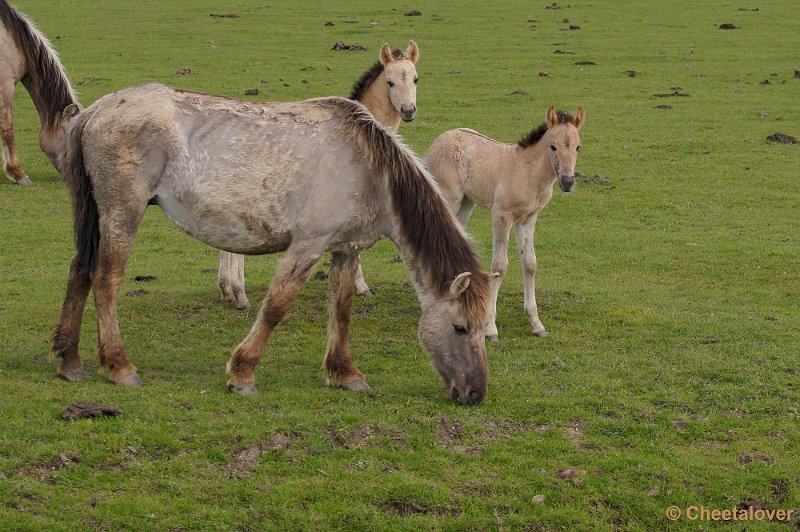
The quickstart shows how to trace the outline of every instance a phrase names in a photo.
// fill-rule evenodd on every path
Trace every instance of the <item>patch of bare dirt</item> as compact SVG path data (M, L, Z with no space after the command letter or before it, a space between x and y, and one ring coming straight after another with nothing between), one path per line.
M774 142L786 144L796 144L798 139L792 136L777 132L767 137L767 142Z
M730 30L739 29L735 24L731 23L724 23L719 26L719 29L726 30Z
M737 461L741 465L747 465L753 463L769 464L773 462L775 458L756 452L746 452L741 455Z
M260 459L262 452L258 445L251 445L245 449L237 452L231 456L227 469L228 478L236 478L241 474L251 471Z
M422 16L422 15L421 11L417 10L413 10L405 14L405 16L412 17Z
M448 516L456 516L460 514L460 509L457 507L431 507L413 498L404 500L392 499L388 500L383 503L383 508L386 513L402 516L425 515Z
M667 93L657 93L653 95L656 97L690 97L690 94L683 92L682 93L680 88L674 87L676 88L672 88L673 92Z
M456 423L450 422L442 417L438 419L437 434L440 439L441 440L446 443L462 438L462 427Z
M337 51L365 51L368 49L361 45L356 43L352 44L347 44L342 41L337 41L333 46L332 50Z
M232 13L212 13L209 15L211 18L224 19L236 19L240 18L239 15Z
M780 479L776 479L771 482L771 492L776 501L780 503L784 503L788 501L790 492L790 483L786 480Z
M584 420L571 420L565 424L566 437L573 445L580 446L584 435L584 430L587 422Z
M379 438L386 437L396 444L403 444L405 440L404 436L400 433L391 429L388 429L371 425L355 426L350 429L340 429L326 428L325 431L328 437L335 446L348 449L362 447L368 444L375 438Z
M265 449L272 452L289 448L294 440L299 436L294 433L281 431L275 434L266 441Z

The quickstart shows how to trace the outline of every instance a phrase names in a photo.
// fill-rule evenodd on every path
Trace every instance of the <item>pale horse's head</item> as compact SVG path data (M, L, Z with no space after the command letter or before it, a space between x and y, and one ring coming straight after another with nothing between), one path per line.
M442 298L429 293L421 298L422 315L420 320L418 334L420 342L432 358L433 366L443 380L452 399L464 405L480 405L486 396L488 381L488 367L485 344L486 310L489 276L485 276L484 287L468 295L465 291L469 290L472 273L467 272L459 274L452 282L446 294Z
M561 190L565 192L572 192L576 186L575 170L577 159L577 153L581 147L581 141L578 131L585 119L584 107L580 107L574 116L561 112L557 112L551 105L547 112L546 122L548 127L547 136L548 146L554 171L557 176Z
M72 120L80 113L81 109L79 105L74 103L67 106L61 113L61 115L52 128L42 128L39 139L40 147L53 165L59 172L63 171L62 165L66 155L66 151L69 128Z
M380 49L379 59L384 68L384 74L391 102L393 106L400 114L403 121L408 122L413 121L416 116L416 91L418 79L415 65L419 57L419 49L416 43L411 39L406 50L392 50L386 42Z

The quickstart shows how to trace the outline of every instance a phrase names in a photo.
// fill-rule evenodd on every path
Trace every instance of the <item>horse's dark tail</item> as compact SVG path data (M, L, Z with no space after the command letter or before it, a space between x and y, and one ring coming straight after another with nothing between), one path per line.
M100 235L99 228L99 214L93 191L93 185L84 163L82 140L82 134L87 122L91 117L92 111L85 111L74 117L67 144L67 152L62 175L70 193L73 209L74 234L76 244L79 273L92 276L96 270Z

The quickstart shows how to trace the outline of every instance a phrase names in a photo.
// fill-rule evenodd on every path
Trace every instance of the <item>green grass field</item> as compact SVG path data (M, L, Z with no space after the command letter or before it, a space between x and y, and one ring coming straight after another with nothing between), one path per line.
M180 233L155 208L147 213L126 272L118 314L128 354L146 383L141 389L117 389L102 376L74 385L55 378L57 362L48 356L74 251L68 195L38 145L38 116L23 86L15 94L16 135L23 167L36 184L26 188L0 184L0 527L6 530L420 530L644 530L724 527L720 521L700 520L691 508L795 511L790 521L735 521L736 530L800 529L800 283L798 226L800 146L766 142L777 131L800 138L799 3L793 0L738 2L507 2L328 3L60 1L20 0L15 4L35 21L58 51L84 106L119 88L150 81L255 100L296 100L325 95L347 95L355 79L375 61L382 42L401 48L412 38L420 45L418 119L399 130L406 142L421 154L440 132L463 125L510 143L543 121L548 106L587 112L577 170L585 177L571 195L558 192L539 218L537 294L547 338L533 338L522 308L521 271L514 256L498 304L499 343L489 345L490 394L482 407L464 408L450 401L415 338L419 307L407 273L390 243L380 243L362 257L374 298L355 301L351 354L374 390L359 395L325 387L321 366L326 340L327 285L312 278L269 343L257 372L260 397L227 394L224 364L255 318L255 310L239 312L221 302L216 285L217 252ZM247 258L248 293L255 304L264 295L278 256ZM65 407L82 400L120 407L119 416L69 422L59 418ZM468 225L487 268L491 254L491 231L488 213L477 211ZM90 303L84 319L82 354L89 370L97 368L95 315ZM367 52L331 51L338 40L365 45ZM673 505L683 512L675 522L666 516ZM153 275L155 280L137 284L136 275Z

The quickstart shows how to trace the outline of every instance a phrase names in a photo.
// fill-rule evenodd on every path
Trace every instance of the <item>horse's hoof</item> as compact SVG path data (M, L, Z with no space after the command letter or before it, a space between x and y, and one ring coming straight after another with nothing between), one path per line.
M494 342L498 342L499 340L499 336L496 334L492 335L490 335L487 337L489 341Z
M26 176L24 178L16 180L13 184L15 184L23 186L28 186L32 185L32 181Z
M356 392L365 390L369 390L372 388L362 379L358 379L360 380L353 381L346 383L342 384L341 387L350 391Z
M259 392L256 387L252 384L234 384L228 383L228 390L232 393L240 395L259 395Z
M136 387L143 386L143 382L136 372L127 375L115 381L114 383L119 386L123 386Z
M58 376L62 379L71 382L79 382L85 380L91 379L91 375L87 372L81 367L68 370L59 370Z
M244 310L249 309L251 305L250 304L249 300L245 297L237 297L236 300L235 306L237 310Z
M537 330L533 331L533 334L538 337L544 337L548 335L548 332L544 329L540 329L542 330Z
M366 290L366 291L359 294L360 295L366 297L372 297L373 295L374 294L370 291L372 290Z

